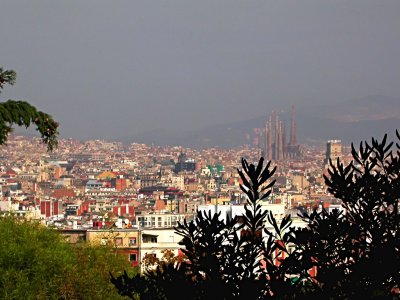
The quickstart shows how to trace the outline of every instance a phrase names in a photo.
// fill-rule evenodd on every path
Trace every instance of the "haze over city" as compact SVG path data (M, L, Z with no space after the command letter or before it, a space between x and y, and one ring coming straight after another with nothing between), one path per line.
M364 99L374 99L372 107L384 99L389 99L385 112L399 111L400 102L400 59L400 30L400 1L228 1L84 1L10 1L2 1L0 13L1 60L4 67L16 70L18 75L17 84L4 90L2 99L23 99L53 115L61 123L60 132L62 137L120 139L130 141L146 136L148 142L160 142L162 136L178 144L179 138L222 124L241 124L259 118L259 122L247 127L262 126L262 118L273 110L289 110L291 104L295 104L299 114L310 112L322 118L332 117L329 107L338 115L337 108L354 100L361 104ZM371 119L397 121L396 116L384 113ZM345 121L356 121L369 119L351 113ZM299 137L319 138L306 135L299 120Z
M0 5L0 299L108 299L400 299L400 0L354 0L350 1L226 0L113 1L97 0L3 0Z

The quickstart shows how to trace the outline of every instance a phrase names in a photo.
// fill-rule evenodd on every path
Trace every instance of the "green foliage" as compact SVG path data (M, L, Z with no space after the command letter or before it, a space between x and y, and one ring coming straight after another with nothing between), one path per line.
M19 220L12 217L0 218L0 299L121 299L109 281L109 270L118 274L124 269L129 268L129 263L126 258L115 254L108 248L89 246L84 244L74 245L65 243L59 233L40 224Z
M142 260L142 266L143 266L145 270L150 271L154 270L157 267L162 270L163 268L169 266L167 265L172 265L181 263L185 261L186 257L183 255L175 255L173 251L169 249L165 249L160 252L164 255L162 255L161 259L160 259L149 253L146 253L143 259Z
M12 130L13 125L29 127L33 124L36 126L36 130L40 133L43 142L46 143L49 151L53 150L57 145L58 130L57 129L59 125L49 114L37 110L35 107L24 101L7 100L9 101L0 103L0 145L5 144L8 136ZM13 85L16 80L16 73L12 70L4 70L0 66L0 94L5 84Z
M1 94L1 89L3 89L4 84L8 83L6 84L14 85L16 81L16 72L12 70L4 70L2 69L4 68L0 67L0 92Z

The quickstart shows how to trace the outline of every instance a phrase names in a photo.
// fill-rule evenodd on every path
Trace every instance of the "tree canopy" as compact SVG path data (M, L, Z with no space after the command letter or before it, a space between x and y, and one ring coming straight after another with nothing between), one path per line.
M126 273L111 279L121 295L125 295L133 299L177 299L181 297L189 299L391 299L398 296L400 277L400 216L399 209L400 185L400 143L388 143L386 134L381 141L374 139L370 142L361 143L358 148L352 146L353 159L347 166L340 162L330 162L329 173L325 180L329 193L342 201L342 208L329 211L323 209L299 214L306 226L302 228L291 227L292 219L288 214L278 223L272 213L261 209L260 201L266 200L272 191L274 170L269 161L265 167L263 157L255 166L242 159L242 169L238 171L243 183L240 187L247 197L244 217L223 222L217 214L199 212L194 221L180 223L175 229L182 237L181 245L187 261L167 265L131 278ZM400 134L396 131L399 142Z
M38 110L26 101L8 99L10 100L4 102L0 102L0 145L5 144L9 135L12 130L14 125L27 127L28 129L33 123L36 129L40 133L42 141L46 144L49 151L53 150L57 146L58 128L59 124L48 114ZM6 84L14 85L16 81L16 72L12 70L5 70L0 66L0 94Z
M123 299L115 290L109 279L109 271L120 273L125 269L130 267L128 260L124 257L113 252L109 247L91 246L83 243L76 245L66 243L56 229L50 229L38 223L34 223L11 217L0 217L0 299Z

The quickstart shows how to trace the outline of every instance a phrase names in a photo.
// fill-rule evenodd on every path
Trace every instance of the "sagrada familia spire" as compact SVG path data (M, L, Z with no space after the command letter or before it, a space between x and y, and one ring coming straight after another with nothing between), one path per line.
M286 141L287 136L286 131L286 122L280 119L280 115L275 111L269 116L267 118L265 125L265 146L263 151L264 155L267 160L282 160L288 158L299 157L301 154L299 145L297 143L297 125L295 119L295 110L294 105L292 105L291 112L291 117L290 136L288 144Z

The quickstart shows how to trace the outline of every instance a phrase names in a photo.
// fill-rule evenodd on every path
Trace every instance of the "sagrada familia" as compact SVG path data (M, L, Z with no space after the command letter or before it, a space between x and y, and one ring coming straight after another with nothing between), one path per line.
M283 159L300 157L301 155L300 146L297 142L297 126L295 118L295 110L294 105L292 105L291 112L291 120L290 135L288 143L287 141L286 126L286 122L280 119L280 117L276 111L272 113L272 115L267 116L267 118L264 129L255 130L258 135L257 140L259 141L258 144L261 150L261 155L265 157L265 159L270 160L283 160ZM261 142L263 134L264 136L264 147Z

